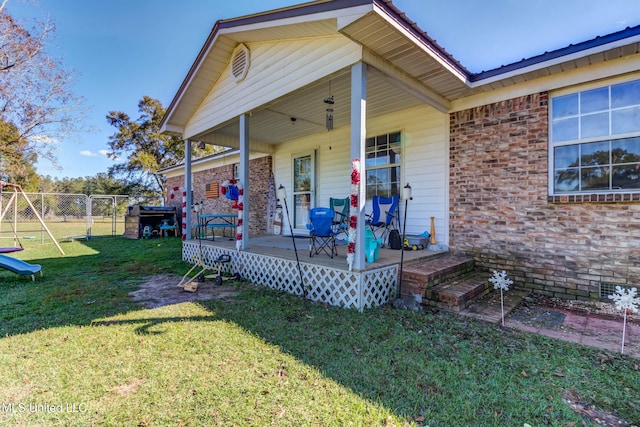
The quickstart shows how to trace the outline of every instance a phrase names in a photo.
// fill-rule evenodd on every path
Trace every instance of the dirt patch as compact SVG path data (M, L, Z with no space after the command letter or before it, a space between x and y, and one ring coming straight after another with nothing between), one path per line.
M114 387L110 390L120 397L127 397L133 393L137 391L144 382L144 379L140 378L135 378L132 382Z
M183 277L175 275L157 275L148 277L147 280L140 284L139 289L130 293L134 300L149 309L184 302L210 300L214 299L221 300L232 300L238 295L238 291L233 286L220 285L216 285L212 282L206 282L199 285L196 292L187 292L177 285Z
M522 305L512 312L510 316L511 319L525 324L547 328L558 328L563 324L566 316L564 313L542 307Z

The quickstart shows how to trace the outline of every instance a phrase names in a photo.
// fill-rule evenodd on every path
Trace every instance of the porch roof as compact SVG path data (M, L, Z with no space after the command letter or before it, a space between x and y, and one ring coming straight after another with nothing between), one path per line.
M188 138L195 136L183 134L185 126L228 65L234 49L240 44L341 35L363 47L363 60L374 65L379 72L370 86L368 96L384 100L385 112L393 111L394 94L398 88L384 83L386 74L393 74L405 87L413 90L414 99L410 103L426 102L445 112L449 107L448 100L467 88L468 71L388 0L335 0L313 2L233 19L217 21L169 106L162 123L162 131ZM270 144L299 137L303 127L317 128L318 124L305 122L304 106L326 96L326 87L303 87L299 92L287 97L288 101L298 102L282 108L271 108L277 111L298 111L301 121L297 122L298 135L287 135L256 131L252 134L264 138L274 134L273 141L261 141ZM198 135L197 139L219 145L234 147L236 123L219 124L216 130L218 140L207 140L206 135ZM341 90L349 91L349 75L346 69L326 77L331 80L336 98L348 99L348 91L342 96ZM252 116L252 128L260 130L260 117ZM407 106L406 95L398 101L398 108ZM267 123L273 120L273 114L263 115L263 121ZM333 117L349 117L337 110ZM224 126L229 127L231 134L225 130ZM273 100L280 103L286 100Z
M640 52L640 26L627 29L479 73L471 73L414 22L388 0L335 0L312 2L232 19L217 21L168 108L162 123L163 132L227 147L237 147L237 121L218 124L204 134L184 135L185 126L228 65L234 49L241 43L287 40L342 35L362 47L362 60L371 64L367 96L369 117L422 103L426 103L444 112L449 112L453 101L473 95ZM269 146L316 132L324 125L305 117L319 117L313 106L326 95L326 86L318 82L252 112L252 147L270 153ZM346 69L325 77L338 99L348 99L349 75ZM342 103L334 107L334 126L348 125L348 104ZM273 128L273 124L289 121L291 110L296 112L296 126Z

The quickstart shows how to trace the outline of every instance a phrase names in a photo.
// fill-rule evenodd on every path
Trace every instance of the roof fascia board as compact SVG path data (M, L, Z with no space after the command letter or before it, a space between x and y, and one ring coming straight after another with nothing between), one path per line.
M171 135L181 137L184 131L184 127L180 126L172 125L164 123L161 127L160 132L162 133Z
M213 133L208 133L208 134L193 136L188 139L196 140L215 145L229 148L230 149L240 149L240 142L238 137L227 136L225 135ZM250 139L249 144L250 151L268 154L273 154L275 151L275 146L255 139Z
M225 151L211 155L195 159L192 160L192 166L197 166L197 165L214 161L222 160L231 156L239 155L239 150L225 150ZM184 160L177 164L159 170L158 173L163 173L177 171L182 171L184 168Z
M238 25L221 28L219 32L222 34L230 35L236 33L277 27L304 23L318 21L334 19L340 20L347 16L352 16L354 13L353 7L348 9L341 9L317 13L309 15L302 15L260 22L252 23L244 25ZM358 12L354 19L358 19L365 13ZM371 7L362 6L354 9L371 9Z
M608 50L626 46L627 45L640 42L640 35L629 37L612 42L564 55L558 56L554 58L510 71L506 71L502 73L496 74L486 78L480 78L469 83L470 87L474 88L531 72L561 64L566 62L580 59L587 56L605 52ZM480 77L483 74L479 73Z
M640 69L640 54L636 54L633 59L625 57L597 64L587 69L580 68L544 77L539 78L515 85L509 85L486 92L481 93L457 100L451 102L451 112L477 107L518 97L546 91L552 91L577 86L596 81L603 81L625 75L637 74Z
M195 159L192 159L192 172L198 172L210 169L212 167L217 167L224 166L226 161L230 161L236 164L239 160L240 150L236 149L234 149ZM174 176L180 176L177 174L184 174L184 158L181 162L176 164L159 170L158 173L162 174L166 174L170 173ZM261 158L271 155L273 155L269 153L255 152L251 149L249 155L250 160ZM224 163L220 165L210 165L210 163L220 162L221 161Z
M277 21L286 18L296 17L308 15L310 16L320 14L324 12L334 12L355 7L365 4L370 4L373 0L318 0L274 10L219 21L221 27L237 27L252 24L258 24L261 28L266 22L273 21Z

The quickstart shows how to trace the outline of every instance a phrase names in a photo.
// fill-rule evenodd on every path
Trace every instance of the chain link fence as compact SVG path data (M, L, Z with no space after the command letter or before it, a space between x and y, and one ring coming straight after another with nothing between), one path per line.
M23 241L33 241L44 243L52 241L49 233L58 241L86 238L98 236L115 236L124 234L124 218L130 203L130 197L126 195L96 195L53 193L26 193L19 191L1 191L0 196L0 247L9 245L8 240L13 240L13 245L22 244Z

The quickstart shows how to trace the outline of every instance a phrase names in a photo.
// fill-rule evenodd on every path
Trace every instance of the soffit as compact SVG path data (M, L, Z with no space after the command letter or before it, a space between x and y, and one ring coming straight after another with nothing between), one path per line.
M426 42L417 40L417 36L379 13L372 12L340 29L342 33L359 43L378 56L391 64L397 69L410 76L422 84L450 100L464 95L468 90L466 79L465 70L457 67L450 57L446 57L438 48L431 46Z
M323 80L303 88L281 99L276 100L264 108L250 113L250 140L275 145L316 133L326 132L326 108L332 108L334 128L350 125L350 70L344 70ZM424 104L421 100L389 83L385 77L377 73L367 73L367 119ZM230 139L225 139L231 147L238 147L232 141L238 141L239 133L239 120L232 120L191 139L214 143L213 135L220 135ZM323 99L332 94L335 100L333 105L324 104Z

